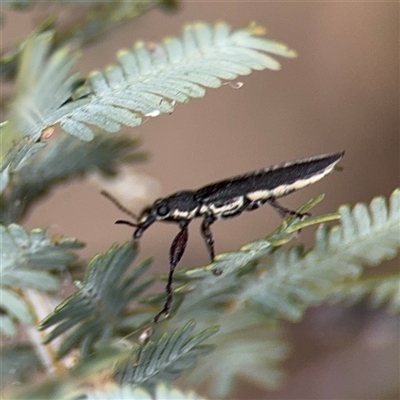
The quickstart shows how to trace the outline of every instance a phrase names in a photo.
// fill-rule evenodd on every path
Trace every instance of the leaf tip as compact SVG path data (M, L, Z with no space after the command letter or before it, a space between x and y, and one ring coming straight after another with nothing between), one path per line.
M248 29L251 33L252 34L256 36L262 36L266 35L268 31L267 28L263 27L264 26L259 25L254 21L252 21L249 26Z

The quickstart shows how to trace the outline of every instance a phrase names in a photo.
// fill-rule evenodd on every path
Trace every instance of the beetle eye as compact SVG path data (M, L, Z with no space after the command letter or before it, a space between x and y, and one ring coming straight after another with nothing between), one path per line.
M159 206L158 206L156 211L158 216L165 217L169 212L170 211L167 205L163 204Z

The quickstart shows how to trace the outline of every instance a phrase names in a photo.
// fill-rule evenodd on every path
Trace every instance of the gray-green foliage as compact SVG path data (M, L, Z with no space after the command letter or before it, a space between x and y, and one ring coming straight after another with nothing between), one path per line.
M109 67L103 72L93 72L89 77L89 84L79 89L85 94L90 93L90 103L78 108L67 109L60 121L63 129L84 139L89 139L93 136L87 124L92 124L111 132L119 131L120 124L135 126L141 124L143 115L156 115L173 112L175 102L183 103L193 98L204 97L207 87L214 88L221 86L221 79L232 80L241 75L246 75L255 69L261 70L266 68L277 70L281 65L267 53L290 57L296 56L294 52L277 43L254 37L255 27L234 32L225 24L218 24L213 27L206 24L201 23L194 25L186 25L182 39L170 38L150 49L144 42L138 42L133 49L120 51L118 55L118 65Z
M277 70L281 65L267 53L290 57L296 56L294 52L277 43L255 38L256 27L232 32L227 25L221 23L214 26L200 23L186 26L182 39L170 38L150 49L145 43L138 42L133 50L120 51L118 57L119 64L108 68L103 72L94 72L89 77L89 85L80 89L86 96L89 92L90 103L77 108L68 109L60 119L63 129L86 140L93 136L87 124L92 124L111 132L119 131L121 124L137 127L142 121L142 115L156 115L173 112L175 102L183 103L193 98L204 97L207 87L214 88L221 86L221 79L234 80L240 75L248 75L253 69L261 70L266 68Z
M131 138L127 135L117 135L112 138L103 132L98 132L91 143L84 142L72 136L64 135L53 139L37 156L22 163L20 167L11 174L8 184L8 191L1 199L2 205L0 216L0 220L6 223L20 220L33 204L57 184L76 177L82 177L88 172L98 171L105 175L116 175L120 163L133 163L142 161L146 157L144 153L138 150L139 141Z
M19 381L19 382L27 380L29 374L33 368L40 371L40 361L35 353L34 349L28 344L15 344L7 346L3 346L1 352L1 359L0 378L3 386L14 384Z
M328 301L354 302L370 295L374 306L388 304L392 313L399 313L399 275L362 277L364 266L378 264L397 255L400 247L400 190L392 194L388 204L381 196L370 203L340 208L339 213L313 217L302 221L291 217L266 237L241 247L238 251L218 255L212 264L204 267L178 270L176 274L173 309L168 319L152 326L152 319L162 306L165 298L164 291L155 295L145 292L153 282L166 280L166 275L143 277L150 265L150 260L141 261L129 272L129 267L138 254L137 244L116 245L89 261L83 281L75 283L78 289L41 322L41 329L49 328L45 343L60 339L57 356L62 357L77 347L80 351L76 366L69 373L14 398L147 398L150 392L154 398L198 398L195 394L186 396L159 383L170 385L180 376L191 386L210 381L212 397L229 397L239 376L273 389L281 384L285 373L280 364L288 357L289 347L282 335L282 320L299 321L308 308ZM20 221L35 202L60 182L97 170L107 175L117 174L120 164L139 161L144 157L137 150L137 142L124 135L108 135L121 129L121 125L138 126L145 118L172 112L176 104L204 96L206 89L220 87L223 82L262 69L278 70L281 66L270 54L293 58L296 53L283 45L261 37L263 30L255 25L234 32L223 22L214 26L199 23L186 26L182 38L167 38L161 44L147 45L139 41L133 49L119 51L117 65L90 74L86 82L71 70L79 56L69 46L52 50L54 33L37 31L21 44L21 61L16 83L17 93L8 120L1 124L2 149L1 184L1 240L2 252L0 300L3 313L0 321L3 334L15 335L17 323L32 324L35 308L24 298L24 290L55 291L60 286L57 274L77 260L73 251L82 245L74 239L49 238L46 231L36 229L30 232L15 223ZM317 230L314 246L307 250L300 246L287 247L298 230L341 218L335 227L320 226ZM0 362L9 367L14 354L27 362L22 371L21 363L15 364L23 376L28 368L36 369L38 362L28 347L26 353L11 349ZM97 383L96 390L85 390L85 379L89 380L98 372L107 372L113 387ZM52 134L53 126L58 123L71 135L52 136L47 146L41 140ZM318 197L299 209L302 213L312 208L323 197ZM123 338L128 344L129 351L114 348ZM125 9L121 1L113 10Z
M112 1L94 0L87 2L72 2L68 0L59 0L52 3L52 7L48 11L43 9L40 11L46 13L41 20L39 25L37 25L31 35L33 35L50 30L55 30L52 48L56 48L70 43L74 44L79 43L81 47L91 44L103 38L105 34L125 23L156 7L173 10L177 7L177 0L148 0L134 1L116 0ZM0 78L13 78L17 68L18 58L24 46L25 40L21 43L17 43L14 47L1 55L0 64ZM24 11L33 7L42 1L34 0L3 0L1 4L5 6L0 13L7 7L16 11ZM67 18L59 18L56 9L57 6L66 8L70 13L75 14L75 18L66 21ZM79 18L76 17L77 9L79 13ZM63 19L60 25L59 20ZM5 22L7 24L7 18Z
M50 380L45 385L40 385L27 391L21 391L15 396L18 400L35 398L46 399L70 399L95 398L120 399L130 395L130 398L154 398L180 398L184 395L171 387L171 382L189 368L194 366L201 358L212 351L212 346L202 343L217 333L218 327L211 327L194 334L195 325L194 321L188 321L185 325L176 329L170 333L165 332L158 339L150 340L141 345L126 338L120 343L116 342L112 343L106 340L99 343L96 348L96 352L83 360L64 377ZM83 383L98 374L101 378L93 391ZM188 398L200 399L195 393L189 392ZM112 379L104 381L104 371ZM11 360L6 360L11 365Z
M337 285L334 289L330 301L336 303L342 300L346 304L351 305L360 301L366 297L369 297L369 302L373 308L381 307L386 305L389 312L394 315L400 313L400 274L390 274L388 275L381 275L370 277L364 277L356 282L347 282Z
M290 346L283 338L283 331L277 322L262 318L257 311L242 307L237 309L226 309L224 313L219 312L218 319L209 312L196 314L198 322L214 320L219 323L220 329L219 333L211 338L210 342L214 347L214 351L206 357L191 371L186 374L183 379L189 385L194 387L202 383L207 383L211 386L209 391L212 398L221 398L229 396L238 384L240 378L255 383L259 386L271 389L277 389L283 384L285 376L282 364L288 357L290 353Z
M42 321L39 328L44 329L55 324L59 324L47 337L46 342L50 341L56 337L71 330L59 349L58 356L61 357L74 347L79 346L82 357L87 355L95 340L107 338L123 327L124 312L126 312L129 302L138 296L152 284L155 278L149 278L136 282L149 266L150 262L144 262L140 264L131 272L125 276L127 270L137 254L137 249L129 242L121 246L114 245L106 254L96 256L89 264L86 270L84 281L76 283L78 291L69 297L55 309L55 311Z
M52 274L76 259L74 255L64 251L77 247L76 242L60 239L53 242L41 231L31 231L31 243L25 238L30 234L12 223L21 220L38 199L59 183L97 169L106 174L116 174L119 164L141 160L143 156L135 150L137 143L126 136L107 136L103 131L93 131L92 124L110 132L119 130L121 124L136 126L146 117L172 111L176 103L187 101L191 98L204 96L206 87L220 87L223 82L248 74L255 69L279 69L279 63L267 53L293 58L296 54L279 43L257 37L265 32L256 25L234 32L224 23L213 26L201 23L186 26L182 39L170 38L155 47L147 47L140 41L133 49L119 52L119 64L102 72L91 73L87 83L71 70L78 58L78 54L68 46L52 49L57 42L54 38L55 33L47 30L54 23L47 21L35 30L27 39L23 40L11 57L2 59L3 72L19 57L20 64L16 80L16 96L10 109L9 119L1 124L2 147L1 152L1 219L4 223L2 243L8 246L3 255L2 282L3 330L9 334L15 333L14 321L32 322L32 312L25 300L23 290L28 282L30 288L47 291L56 289L57 278ZM152 302L142 300L144 310L127 309L128 302L139 295L155 278L150 278L138 284L135 279L149 266L148 262L141 263L132 274L123 275L133 256L131 245L115 247L101 257L97 257L89 264L86 277L78 291L58 307L55 312L43 321L42 327L58 324L48 336L47 341L68 331L59 350L60 355L79 345L83 355L93 350L98 340L123 334L150 320L162 301L162 296ZM55 123L60 123L65 130L82 139L93 139L88 144L68 135L52 136ZM34 258L41 266L30 263ZM21 247L11 246L12 241Z
M202 23L185 26L182 39L170 38L152 48L139 41L132 50L119 51L118 65L109 67L103 72L94 72L89 75L87 83L81 80L78 73L71 73L79 55L66 45L49 55L53 35L49 32L33 35L24 43L16 84L17 94L12 106L9 119L0 126L3 140L0 191L4 191L11 181L13 176L43 148L43 144L38 142L43 134L57 123L67 132L84 140L94 139L92 124L108 132L118 132L121 128L121 124L133 127L140 125L144 116L155 116L172 112L176 103L183 103L191 99L204 96L207 88L220 87L224 80L232 80L256 70L268 69L277 70L281 64L268 54L295 58L296 52L279 43L257 36L263 33L262 28L252 25L246 29L231 32L230 27L222 22L213 26Z
M206 87L219 87L222 83L221 79L230 80L235 79L240 75L247 75L253 70L271 69L276 71L281 65L270 54L293 58L297 54L280 43L256 37L261 28L254 26L234 32L226 24L220 23L214 26L199 23L186 26L182 39L170 38L152 48L148 48L143 42L138 42L132 50L120 51L118 58L119 64L108 68L103 72L93 72L89 77L89 81L82 86L77 74L71 74L71 69L77 60L77 54L65 47L55 52L51 57L47 59L52 37L48 32L31 38L25 45L18 80L18 96L15 102L10 122L13 129L23 135L38 139L44 129L59 122L64 130L84 140L91 140L94 134L88 125L95 125L109 132L119 131L122 124L130 126L141 125L143 115L155 115L172 112L175 102L186 102L191 98L204 96Z
M59 238L50 239L45 230L36 229L29 232L19 225L13 224L7 226L0 225L0 238L2 254L0 269L1 275L0 298L0 305L8 314L2 314L0 328L3 334L15 334L16 330L11 317L25 324L32 323L32 315L28 305L20 294L20 289L29 288L45 291L56 291L60 286L59 278L51 273L54 271L60 271L76 260L76 255L71 251L84 245L75 239Z
M178 271L177 279L180 284L175 289L176 299L172 318L164 322L170 328L182 321L195 319L199 327L206 328L217 322L221 329L209 342L214 345L214 351L186 377L191 384L209 380L214 382L212 395L219 397L229 395L238 375L273 388L279 385L284 377L280 364L288 355L288 348L278 331L281 319L299 320L306 309L331 299L332 293L339 290L343 299L366 295L368 291L382 293L378 286L357 285L357 279L362 272L363 266L394 257L400 246L400 210L399 206L400 190L391 195L389 207L382 197L374 199L369 206L360 203L353 208L341 206L340 213L317 217L301 222L292 217L264 239L248 244L238 251L219 255L214 263L206 267ZM173 381L173 376L156 368L160 354L164 354L166 344L161 340L156 343L149 344L143 354L145 362L128 366L132 380L136 385L143 378L147 382L150 369L162 380L169 382ZM306 225L339 218L342 223L332 228L321 226L316 233L315 245L306 252L299 245L288 249L284 247L294 233ZM147 304L150 311L140 315L130 314L130 320L125 322L115 314L122 325L130 325L132 330L149 320L162 305L163 295L157 305L153 296L142 296L139 300L142 306ZM385 300L395 304L398 300L398 276L386 282ZM102 278L98 283L98 292L116 293L119 289L108 280ZM46 326L59 322L67 307L61 306L47 322ZM116 328L113 318L103 317L103 331ZM298 209L304 212L317 203L319 198ZM49 340L65 330L57 329L49 336ZM70 347L72 342L67 338L61 348ZM188 369L191 363L184 358L180 360ZM217 277L211 272L216 268L223 273ZM353 291L344 291L344 285L352 285ZM85 334L77 335L80 341L85 341ZM74 318L74 306L67 312ZM90 268L102 259L95 258ZM104 263L102 273L109 267ZM105 307L113 314L113 307ZM89 341L94 342L91 331ZM370 240L375 235L376 241ZM373 257L368 256L368 250Z
M203 357L211 351L212 347L208 345L199 345L218 331L218 327L209 328L194 336L190 336L195 326L194 321L189 321L183 328L177 329L171 333L165 333L155 342L150 341L141 348L139 350L135 348L132 356L116 367L116 376L121 385L129 384L134 385L139 385L152 391L158 382L171 382L186 370L192 368L199 357Z

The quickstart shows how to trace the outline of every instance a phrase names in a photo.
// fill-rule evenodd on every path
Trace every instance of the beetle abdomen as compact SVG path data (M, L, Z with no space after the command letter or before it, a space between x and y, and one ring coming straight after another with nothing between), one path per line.
M321 179L333 169L336 164L342 157L344 153L342 152L313 157L281 164L228 179L206 186L198 190L194 193L195 199L200 203L204 205L212 205L218 202L225 204L236 201L239 197L244 197L251 202L255 202L272 198L279 198L309 185Z

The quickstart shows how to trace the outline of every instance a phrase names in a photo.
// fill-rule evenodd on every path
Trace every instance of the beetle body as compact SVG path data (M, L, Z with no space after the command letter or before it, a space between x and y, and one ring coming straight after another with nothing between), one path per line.
M116 222L136 227L133 237L137 241L148 227L157 221L176 222L180 227L180 231L173 241L170 250L170 273L166 289L167 299L164 308L155 318L155 323L162 314L168 314L172 300L172 291L171 287L174 269L183 255L188 239L188 225L193 218L202 217L201 233L204 239L212 262L215 256L213 236L209 226L217 220L231 218L239 215L245 211L252 211L267 203L276 209L282 217L293 215L303 218L307 215L298 213L279 205L275 200L316 182L332 171L343 156L344 152L326 154L304 159L280 164L214 183L193 191L188 190L177 192L167 197L155 201L151 206L144 209L135 223L120 220ZM116 202L111 196L107 195L112 200L124 211L132 215Z
M281 164L224 180L205 186L195 191L180 191L161 199L156 200L151 207L147 207L141 214L139 218L138 228L134 234L135 239L140 238L144 230L155 221L166 221L179 222L183 220L191 220L197 217L211 216L215 219L224 219L234 217L245 211L251 211L257 209L271 199L277 199L316 182L332 171L334 167L342 157L344 152L318 156L296 161Z

